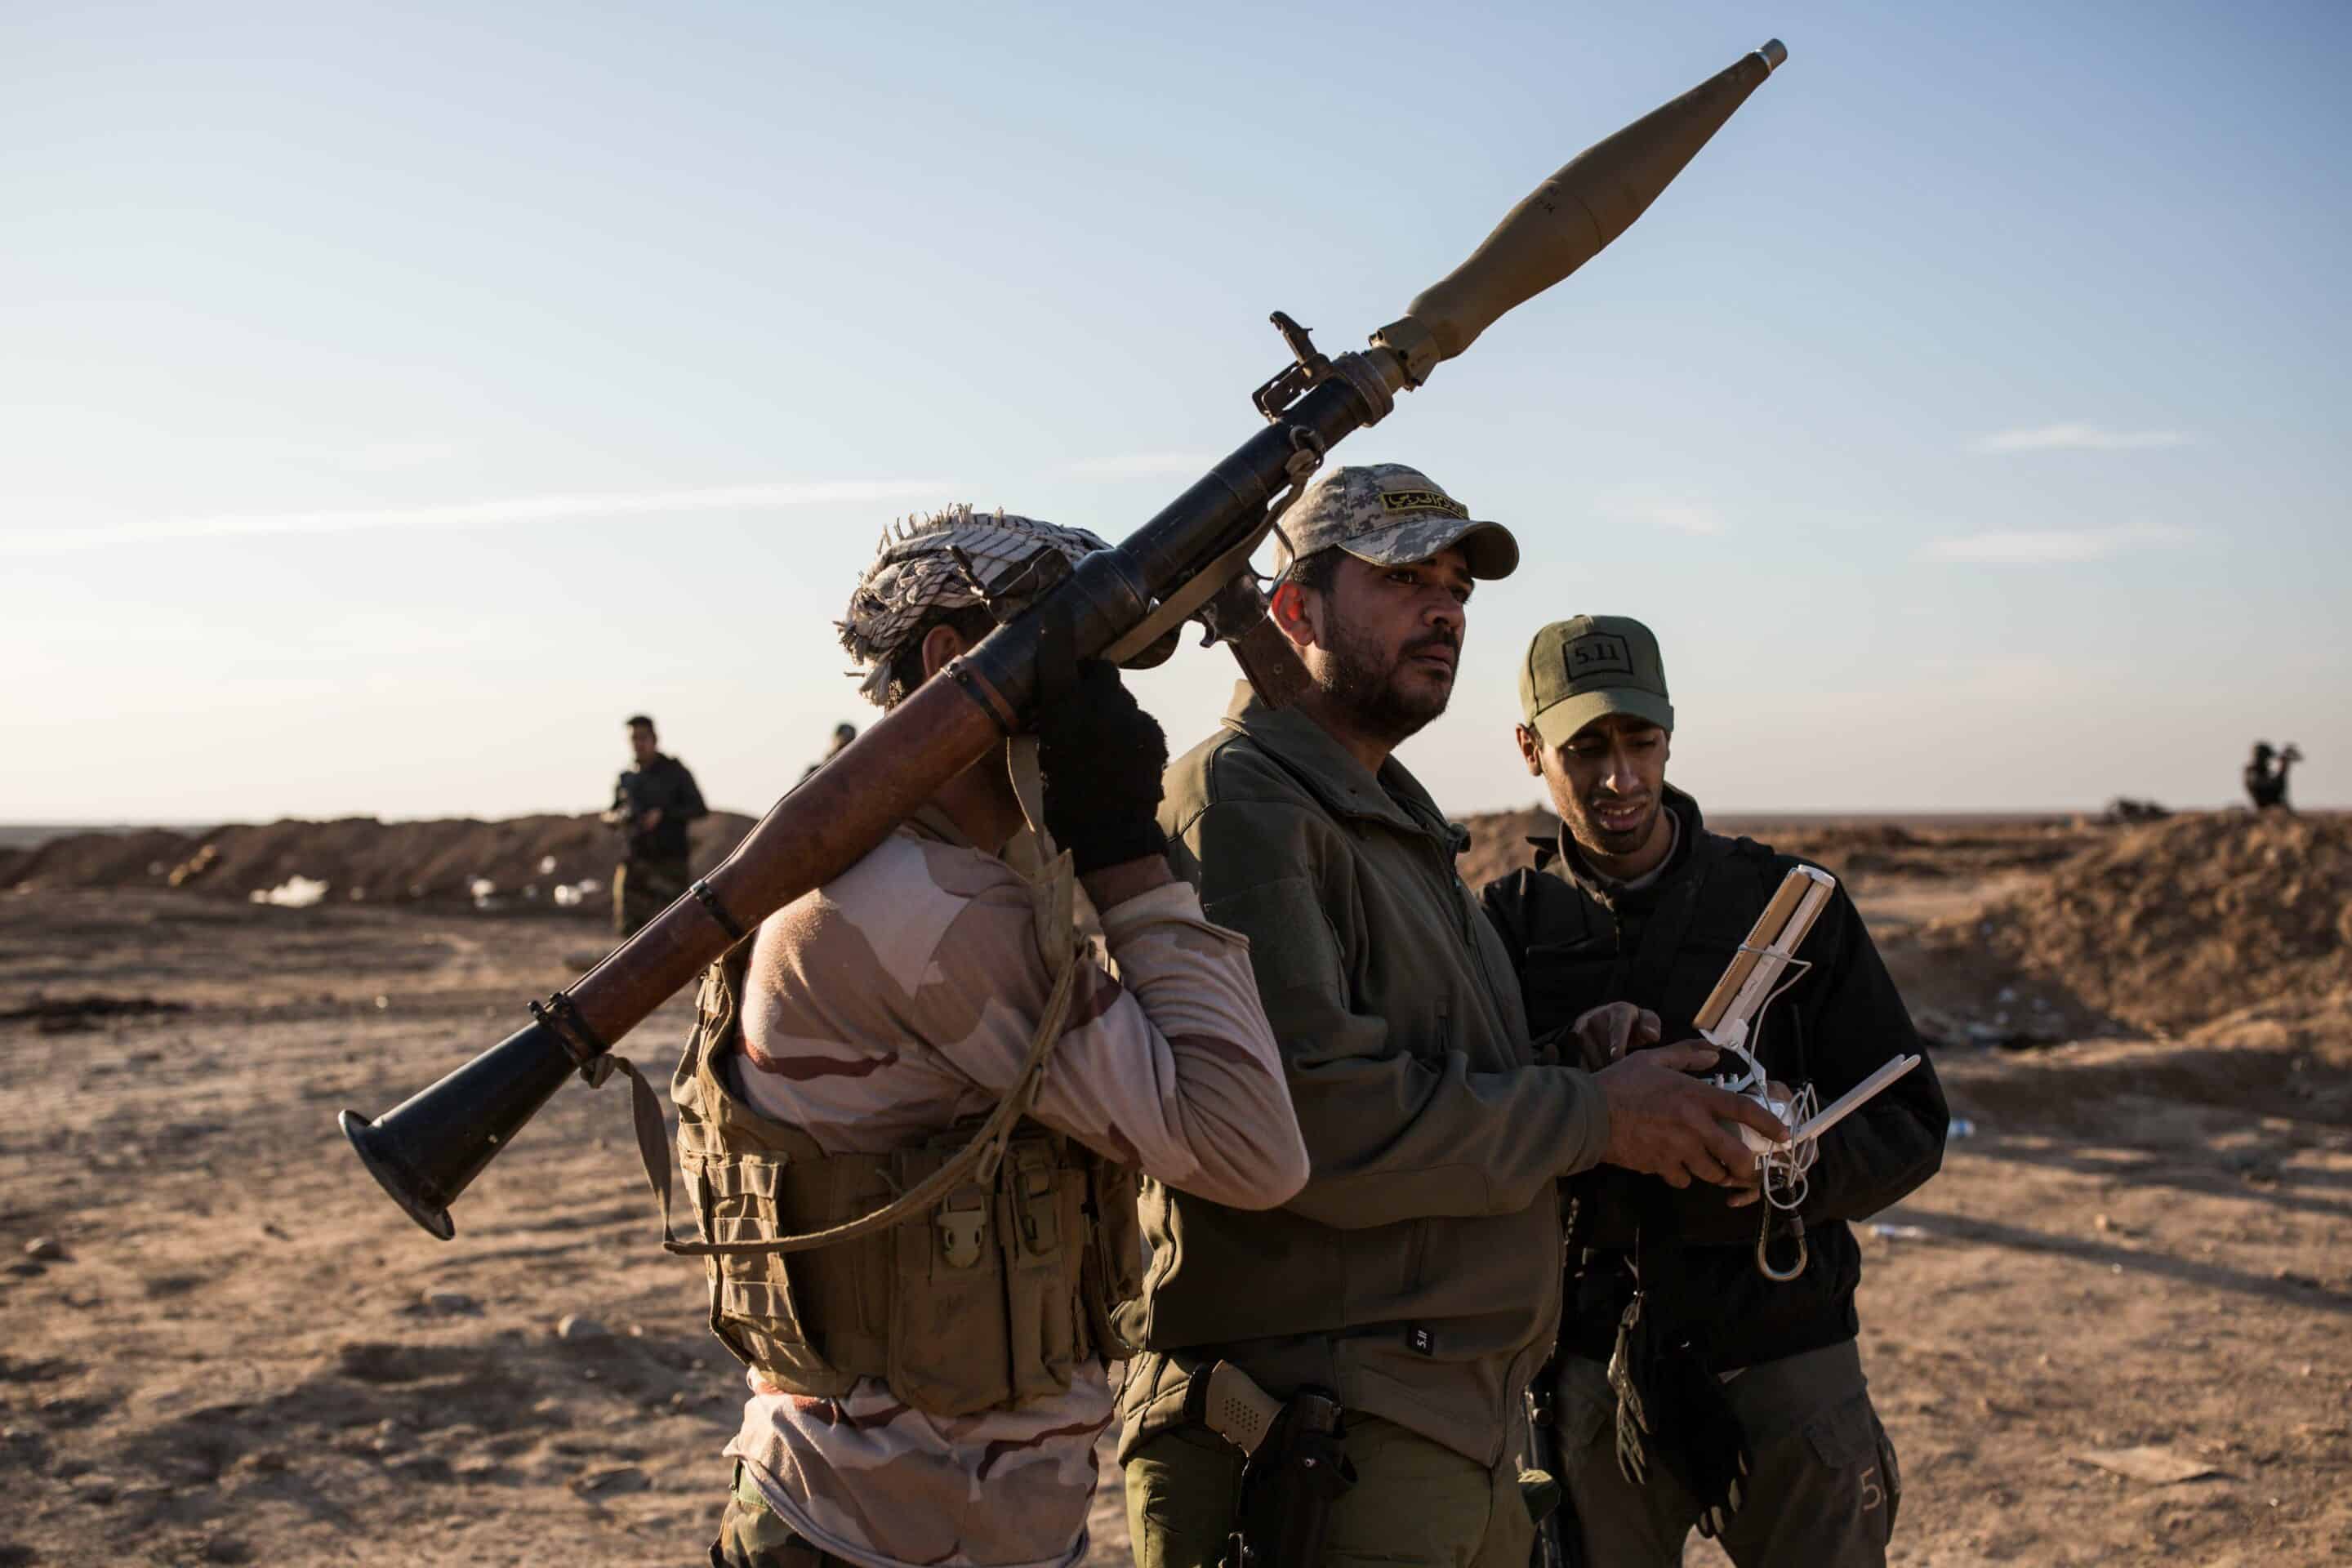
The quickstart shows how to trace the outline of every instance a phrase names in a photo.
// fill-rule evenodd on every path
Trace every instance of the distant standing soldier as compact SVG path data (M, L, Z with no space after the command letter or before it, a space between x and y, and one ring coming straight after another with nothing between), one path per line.
M839 754L856 738L857 731L856 725L842 721L835 727L830 742L824 755L805 769L803 777L803 782Z
M2244 785L2254 808L2259 811L2275 807L2292 811L2287 797L2289 770L2303 758L2299 749L2292 742L2275 752L2267 742L2257 741L2253 745L2252 756L2243 772Z
M1158 821L1165 740L1108 663L1046 665L1032 766L1024 740L957 775L854 867L773 914L709 973L699 1025L674 1083L681 1153L706 1236L756 1246L784 1233L868 1226L868 1232L785 1256L751 1251L713 1258L711 1325L750 1370L732 1492L709 1561L718 1568L1059 1568L1080 1559L1097 1473L1093 1447L1114 1410L1107 1363L1129 1353L1122 1331L1142 1268L1135 1172L1242 1209L1281 1204L1307 1179L1307 1157L1243 937L1205 920L1196 893L1172 874ZM1085 531L958 508L894 535L860 582L840 629L876 702L892 708L1018 610L1041 556L1080 557L1103 542ZM1072 876L1098 914L1107 963L1075 939ZM985 1118L1002 1125L1001 1158L972 1159Z
M613 879L615 933L626 938L686 890L692 878L689 861L688 824L709 814L693 776L681 762L659 752L654 721L641 713L625 721L635 763L618 775L612 805L601 819L621 829L625 841L624 858Z
M1554 1403L1564 1481L1587 1563L1616 1568L1673 1568L1695 1523L1719 1539L1738 1568L1848 1568L1883 1564L1900 1496L1894 1453L1868 1398L1855 1341L1859 1250L1847 1225L1903 1198L1939 1168L1948 1114L1936 1075L1925 1061L1823 1136L1799 1214L1810 1256L1794 1279L1779 1283L1760 1272L1756 1197L1607 1172L1572 1182L1569 1271ZM1796 860L1750 841L1707 833L1696 802L1664 781L1675 719L1655 636L1629 617L1579 616L1539 630L1522 662L1519 748L1562 818L1557 840L1538 841L1535 866L1488 884L1482 900L1517 969L1534 1033L1560 1030L1598 1005L1631 1002L1645 1011L1636 1036L1613 1041L1611 1054L1694 1036L1693 1017ZM1778 1085L1811 1082L1826 1105L1895 1057L1921 1050L1913 1024L1853 903L1840 888L1797 952L1809 965L1748 1041ZM1776 1228L1773 1266L1789 1268L1792 1248Z

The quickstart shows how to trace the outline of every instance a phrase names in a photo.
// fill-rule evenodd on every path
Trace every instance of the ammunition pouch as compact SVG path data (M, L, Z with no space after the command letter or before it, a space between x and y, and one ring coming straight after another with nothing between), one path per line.
M1132 1352L1110 1324L1116 1305L1139 1291L1141 1250L1134 1174L1027 1119L976 1118L890 1154L828 1154L803 1130L764 1116L729 1083L731 1058L740 1050L740 1005L750 943L743 942L705 974L698 1022L673 1082L685 1184L705 1240L675 1247L707 1258L713 1333L774 1388L817 1398L842 1395L859 1378L884 1379L898 1400L931 1415L962 1415L1065 1391L1082 1361L1122 1359ZM971 1157L1002 1121L1001 1158ZM939 1192L898 1212L902 1203L945 1178Z

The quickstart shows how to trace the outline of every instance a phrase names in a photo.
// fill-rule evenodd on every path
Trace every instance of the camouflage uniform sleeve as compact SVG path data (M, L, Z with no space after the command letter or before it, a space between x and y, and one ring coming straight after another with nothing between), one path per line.
M1100 912L1108 945L1121 977L1083 957L1064 1034L1048 1066L1034 1114L1042 1121L1172 1186L1235 1208L1270 1208L1286 1201L1307 1181L1307 1161L1274 1040L1251 975L1246 939L1207 922L1191 887L1173 882ZM1035 943L1026 889L1010 887L974 897L943 936L918 995L919 1026L949 1064L991 1092L1008 1087L1018 1071L1049 992L1049 974Z

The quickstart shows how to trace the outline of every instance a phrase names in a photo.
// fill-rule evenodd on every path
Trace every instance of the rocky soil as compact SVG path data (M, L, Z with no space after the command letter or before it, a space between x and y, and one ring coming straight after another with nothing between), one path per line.
M716 1516L741 1381L703 1328L698 1270L660 1254L620 1091L568 1087L457 1205L455 1242L426 1237L367 1181L333 1123L339 1109L384 1110L523 1021L519 1004L565 981L603 951L597 921L471 909L468 892L414 900L331 896L305 909L250 902L291 872L327 880L325 858L247 857L226 831L118 846L123 880L96 889L19 860L0 872L0 1563L630 1564L698 1562ZM1773 835L1847 875L1916 1010L1937 1024L1937 1064L1966 1125L1937 1181L1865 1233L1864 1357L1904 1463L1896 1562L1916 1564L2146 1563L2318 1565L2352 1558L2352 994L2333 979L2347 945L2340 828L2217 816L2121 829L1877 825ZM557 828L475 824L513 855L457 854L448 878L535 867ZM660 1068L687 1026L684 1002L668 1006L624 1047ZM1125 1560L1116 1477L1106 1474L1092 1561ZM2248 883L2302 923L2275 931L2232 897ZM168 871L214 842L220 893ZM2165 925L2166 892L2187 885L2205 914ZM427 858L351 855L397 881ZM1482 843L1504 844L1524 824L1480 824ZM564 875L597 875L598 841Z

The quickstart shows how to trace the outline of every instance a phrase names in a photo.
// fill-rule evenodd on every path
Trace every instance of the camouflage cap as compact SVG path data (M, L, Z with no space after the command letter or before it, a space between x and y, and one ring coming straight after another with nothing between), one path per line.
M1462 548L1474 578L1493 579L1508 576L1518 564L1518 549L1512 534L1499 523L1471 520L1468 510L1418 470L1398 463L1325 468L1282 516L1275 562L1276 576L1287 571L1294 561L1335 545L1374 565L1397 565L1427 560L1450 546Z
M1654 635L1643 624L1629 617L1581 616L1543 626L1530 641L1520 673L1520 694L1524 721L1548 749L1560 746L1591 721L1611 713L1626 713L1671 731L1675 723L1660 650Z

